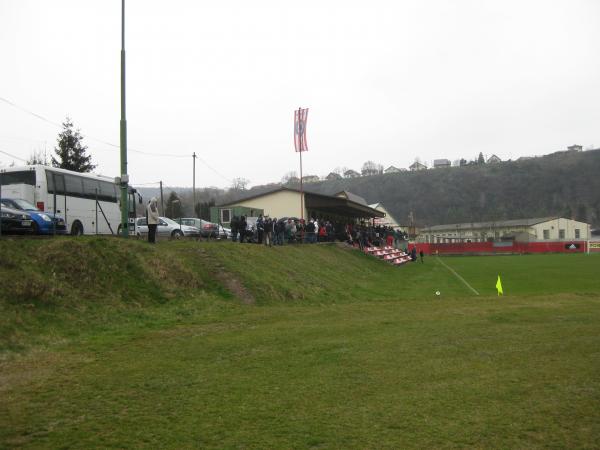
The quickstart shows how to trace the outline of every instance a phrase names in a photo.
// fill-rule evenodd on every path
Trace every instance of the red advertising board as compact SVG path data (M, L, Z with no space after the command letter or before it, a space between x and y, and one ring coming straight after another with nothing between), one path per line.
M409 245L409 250L416 245L418 251L422 250L428 254L452 254L456 255L465 254L513 254L536 253L581 253L587 251L587 243L584 241L564 241L554 242L531 242L527 243L517 242L487 242L453 243L440 243L436 244L420 243Z

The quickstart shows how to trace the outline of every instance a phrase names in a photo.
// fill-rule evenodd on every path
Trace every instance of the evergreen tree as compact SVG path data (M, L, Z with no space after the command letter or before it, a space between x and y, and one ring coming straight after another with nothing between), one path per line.
M479 165L485 164L485 159L482 152L480 152L478 157L477 164L481 164Z
M176 192L171 191L167 200L165 211L166 217L173 219L181 217L181 212L182 208L181 206L181 202Z
M91 155L86 155L87 146L82 145L83 136L80 133L79 129L73 131L73 123L68 116L63 124L63 131L59 133L57 141L58 147L55 147L57 158L52 157L52 164L54 167L61 168L78 172L90 172L97 166L91 163Z

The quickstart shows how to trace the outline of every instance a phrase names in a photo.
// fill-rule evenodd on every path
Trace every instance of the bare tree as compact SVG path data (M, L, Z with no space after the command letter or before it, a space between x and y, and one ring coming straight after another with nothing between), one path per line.
M380 164L375 163L372 161L368 161L363 164L361 171L361 175L366 176L375 175L383 173L383 166Z
M29 157L26 162L27 165L36 165L38 164L47 165L47 162L45 154L40 150L34 150Z
M295 171L290 171L285 174L282 178L282 183L285 184L299 182L299 178L297 172Z
M233 179L231 189L236 190L242 190L240 191L246 190L247 187L250 182L248 179L240 177Z

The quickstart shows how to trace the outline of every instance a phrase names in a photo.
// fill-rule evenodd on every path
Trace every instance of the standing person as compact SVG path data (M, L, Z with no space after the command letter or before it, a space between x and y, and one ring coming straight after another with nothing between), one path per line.
M238 227L239 219L237 216L233 216L230 223L232 241L235 242L237 241L238 231Z
M419 253L420 257L421 264L422 263L424 263L424 252L422 248Z
M256 226L257 234L258 244L262 244L263 240L264 228L264 222L262 214L260 214L256 222Z
M153 197L150 201L147 207L147 213L148 235L148 242L154 244L156 241L156 234L157 226L159 222L159 214L157 204L157 198Z
M242 215L238 223L239 242L242 243L244 242L244 239L246 235L247 224L246 217Z
M278 245L283 245L284 241L284 235L286 226L283 220L277 220L275 224L275 244Z
M263 224L264 230L264 245L267 246L271 247L272 245L273 233L273 222L267 215L266 217Z
M410 253L412 262L416 262L417 258L417 253L416 246L413 246Z

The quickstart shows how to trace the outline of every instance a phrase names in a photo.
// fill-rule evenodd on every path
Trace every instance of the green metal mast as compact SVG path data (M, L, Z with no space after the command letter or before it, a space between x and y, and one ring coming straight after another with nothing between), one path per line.
M125 65L125 0L122 0L122 36L121 59L121 108L120 131L120 139L121 175L120 177L121 181L120 185L121 191L121 230L122 236L126 238L129 236L128 223L129 210L128 191L127 158L127 133L126 110L126 88Z

